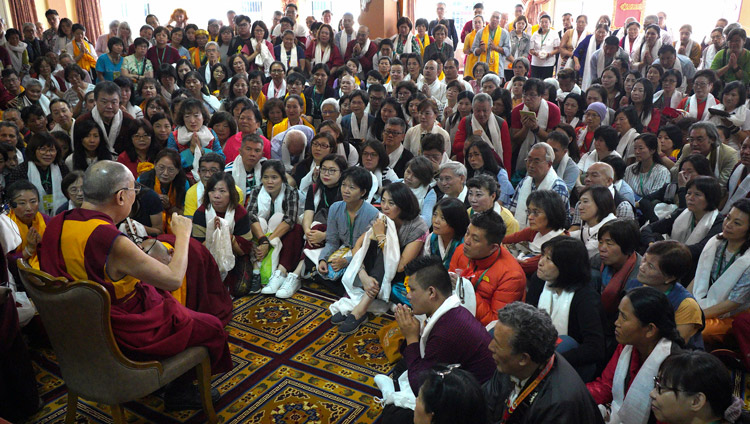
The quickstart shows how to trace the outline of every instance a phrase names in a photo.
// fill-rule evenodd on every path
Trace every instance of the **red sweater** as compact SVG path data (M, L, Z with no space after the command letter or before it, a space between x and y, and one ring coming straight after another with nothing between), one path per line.
M467 258L464 254L464 245L462 244L455 251L450 264L450 269L453 273L457 269L464 270L461 275L471 281L475 289L477 303L476 318L485 326L497 318L497 311L509 303L516 301L521 301L525 300L526 282L526 277L522 269L516 260L505 247L501 247L499 252L493 253L487 258L476 260Z
M472 115L468 115L460 120L458 126L455 136L452 148L452 155L456 155L456 160L463 163L464 161L464 152L466 139L471 136L468 129L471 125L471 119ZM512 166L512 144L507 121L503 120L503 123L501 127L501 139L503 151L502 158L502 164L505 169L510 169ZM495 118L495 115L491 115L491 119ZM479 129L471 129L477 132Z

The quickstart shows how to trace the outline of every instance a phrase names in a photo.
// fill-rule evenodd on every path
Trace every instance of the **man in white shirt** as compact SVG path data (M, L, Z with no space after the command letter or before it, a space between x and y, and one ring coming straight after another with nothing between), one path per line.
M434 60L430 60L425 63L423 70L424 80L422 91L429 97L433 97L436 101L441 110L447 102L446 95L446 85L438 79L438 63Z
M443 66L443 72L445 76L442 82L446 85L455 80L457 80L461 83L464 88L464 91L473 91L471 85L466 81L460 78L459 79L458 71L459 63L457 59L453 58L448 58Z
M285 12L285 16L291 18L295 23L293 29L292 29L298 39L302 38L306 38L308 35L308 30L306 25L297 22L298 14L298 10L297 5L293 3L289 3L286 7ZM282 34L280 25L278 25L273 29L272 34L275 38Z

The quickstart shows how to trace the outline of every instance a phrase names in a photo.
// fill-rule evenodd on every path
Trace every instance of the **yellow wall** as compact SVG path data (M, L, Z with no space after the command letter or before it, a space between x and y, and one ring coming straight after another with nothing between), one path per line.
M740 11L739 21L742 26L746 28L750 27L750 1L743 0Z

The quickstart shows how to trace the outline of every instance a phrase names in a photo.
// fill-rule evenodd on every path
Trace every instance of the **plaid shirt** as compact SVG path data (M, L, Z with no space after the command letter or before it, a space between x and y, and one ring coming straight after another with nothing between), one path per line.
M567 216L570 209L569 202L569 194L567 186L563 180L558 177L553 183L552 187L550 189L560 195L564 201L566 214ZM526 177L520 182L515 191L515 193L508 207L508 208L514 215L517 207L519 193L521 192L523 185L529 182L531 183L531 191L534 191L538 188L531 177ZM522 205L524 208L526 205Z
M299 212L299 195L297 190L287 185L286 184L285 195L282 204L284 214L283 219L291 228L297 223ZM263 185L255 187L248 195L246 204L249 206L248 212L251 224L258 222L258 197Z

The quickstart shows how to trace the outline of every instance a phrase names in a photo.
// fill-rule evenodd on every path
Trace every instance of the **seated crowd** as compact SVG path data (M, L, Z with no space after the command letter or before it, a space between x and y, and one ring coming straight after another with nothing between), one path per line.
M750 116L746 84L750 81L750 51L745 30L722 19L703 43L691 40L692 28L685 24L673 41L661 17L650 16L614 31L606 15L587 33L588 17L565 14L561 32L551 28L551 17L534 6L516 6L514 20L495 10L486 23L481 2L460 33L439 2L436 20L399 18L394 36L377 40L347 12L335 26L328 11L303 23L291 2L272 26L229 11L227 26L212 18L204 31L177 8L165 27L151 14L133 41L128 23L116 21L92 44L84 27L47 10L48 30L38 35L33 24L23 24L24 49L19 50L19 30L7 29L0 45L2 68L0 91L0 200L8 207L0 219L6 277L13 289L22 292L16 260L56 276L96 281L107 288L112 301L114 335L126 356L163 359L196 344L209 348L213 374L232 368L224 326L231 320L232 298L267 295L287 300L306 284L325 287L339 299L330 305L331 322L343 336L356 333L372 314L394 313L393 330L380 341L396 344L394 375L374 378L382 393L383 423L616 422L741 422L745 420L723 363L703 350L730 349L740 365L750 369L750 156ZM189 374L169 386L164 395L167 410L194 409L202 406ZM145 315L161 328L158 334L131 330Z

